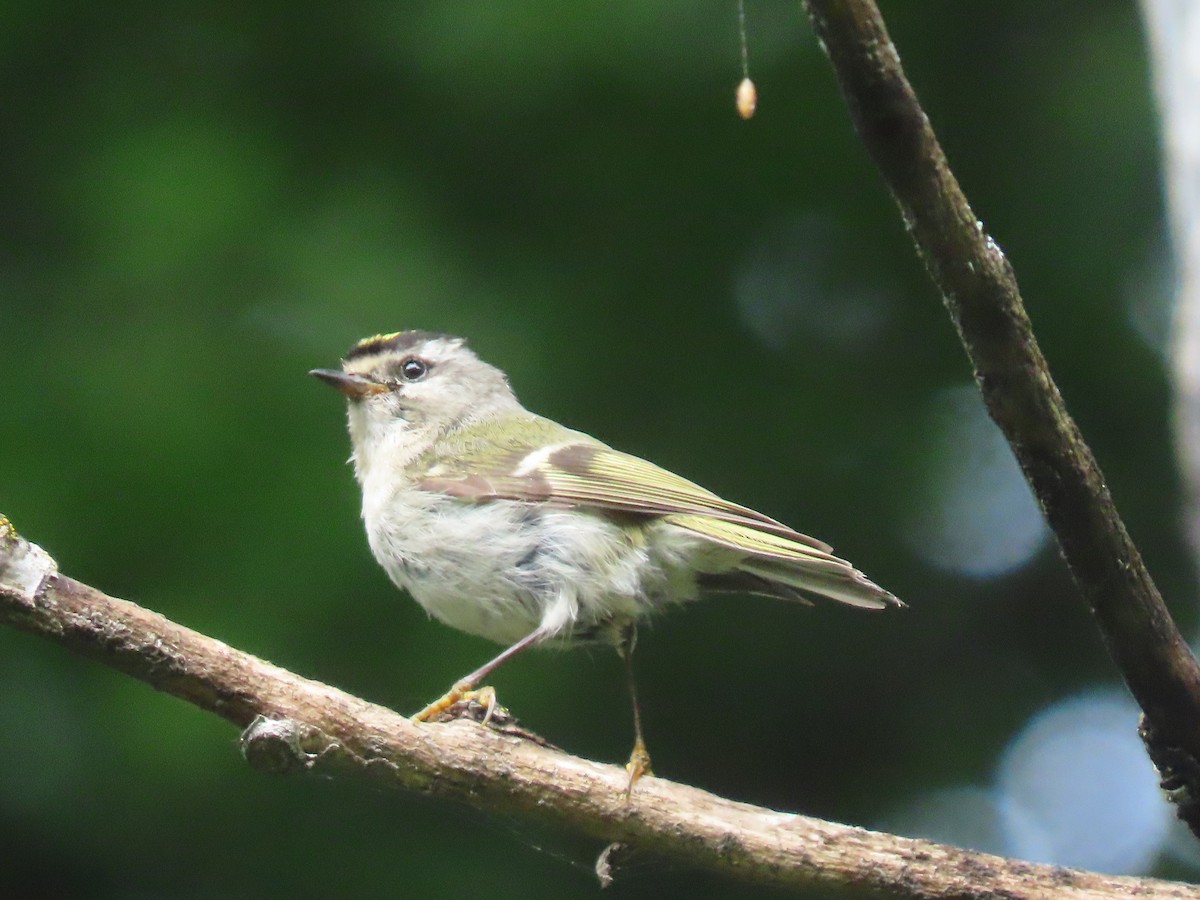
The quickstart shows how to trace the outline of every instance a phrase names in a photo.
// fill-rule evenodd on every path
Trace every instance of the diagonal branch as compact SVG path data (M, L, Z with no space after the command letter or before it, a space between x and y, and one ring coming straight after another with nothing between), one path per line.
M626 774L622 769L569 756L514 733L500 733L464 719L450 724L417 724L386 709L289 672L61 574L46 552L20 538L0 515L0 622L43 636L244 727L243 750L251 765L272 771L306 770L364 775L384 784L549 824L607 841L633 846L748 882L795 888L855 887L914 898L1088 897L1200 898L1200 888L1156 880L1116 877L1020 862L751 806L651 776L641 779L628 802L625 796Z
M928 120L904 72L874 0L805 0L806 10L833 66L857 132L894 196L919 253L941 294L974 368L975 376L990 414L1006 436L1043 510L1075 579L1100 628L1109 651L1143 711L1143 737L1181 818L1200 837L1200 667L1175 625L1118 514L1097 463L1067 410L1031 330L1011 265L971 209L949 166Z

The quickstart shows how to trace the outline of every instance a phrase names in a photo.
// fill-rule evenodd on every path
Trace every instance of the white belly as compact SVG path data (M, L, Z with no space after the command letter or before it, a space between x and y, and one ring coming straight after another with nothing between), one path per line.
M408 591L429 614L455 628L508 645L539 629L548 637L577 638L606 625L639 619L670 601L689 599L695 589L678 555L657 553L654 540L637 540L605 518L516 501L498 500L475 504L427 491L406 489L387 495L387 502L364 507L363 515L372 552L394 582Z

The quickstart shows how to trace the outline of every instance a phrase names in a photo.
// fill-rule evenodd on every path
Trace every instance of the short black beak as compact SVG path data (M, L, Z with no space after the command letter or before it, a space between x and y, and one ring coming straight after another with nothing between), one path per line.
M388 386L364 376L331 369L314 369L308 373L318 378L330 385L349 398L358 399L371 395L385 392L389 390Z

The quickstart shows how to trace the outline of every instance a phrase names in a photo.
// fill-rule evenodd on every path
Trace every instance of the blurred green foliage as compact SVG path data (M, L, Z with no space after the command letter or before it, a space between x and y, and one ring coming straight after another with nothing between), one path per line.
M826 539L912 607L884 617L726 597L671 614L642 636L637 658L649 739L659 773L746 800L868 825L939 785L987 781L1000 747L1046 701L1115 674L1055 552L1048 548L1016 572L984 580L950 573L914 555L904 524L935 500L926 472L931 398L970 380L969 369L884 189L855 140L830 73L796 4L748 0L750 63L761 96L757 118L743 123L732 106L740 71L735 2L364 2L345 4L8 3L0 12L0 429L0 509L74 576L285 666L402 710L414 710L494 650L426 619L374 566L361 531L340 401L304 375L370 333L422 326L467 335L482 356L506 369L525 404ZM224 723L38 640L0 630L0 885L41 897L588 896L595 846L357 784L267 778L247 770ZM1134 4L941 3L885 4L903 58L977 212L1013 261L1044 350L1164 591L1189 627L1194 583L1180 537L1161 354L1166 283L1156 133L1140 28ZM530 654L497 674L500 697L535 731L585 757L624 760L631 729L615 654ZM617 886L622 896L737 895L743 888L650 862Z

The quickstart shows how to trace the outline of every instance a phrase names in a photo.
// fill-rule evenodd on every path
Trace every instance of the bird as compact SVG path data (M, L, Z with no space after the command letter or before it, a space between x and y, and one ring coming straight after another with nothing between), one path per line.
M817 597L872 611L905 605L824 544L748 507L727 500L674 473L523 408L503 371L477 357L463 338L434 331L412 330L370 336L352 345L337 369L319 368L309 372L347 397L352 466L362 493L362 515L372 555L395 584L409 594L430 616L456 629L505 647L412 717L426 722L471 699L484 704L490 718L496 703L494 689L481 686L497 667L531 646L610 643L623 660L633 713L634 744L627 767L629 792L650 767L632 665L638 625L666 609L710 593L740 592L810 605Z

